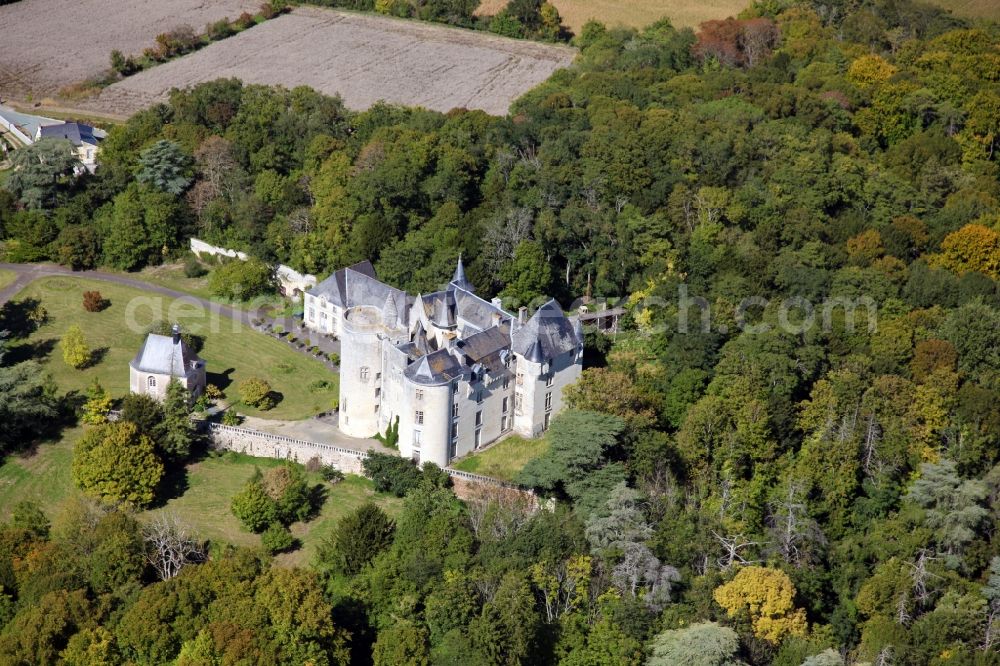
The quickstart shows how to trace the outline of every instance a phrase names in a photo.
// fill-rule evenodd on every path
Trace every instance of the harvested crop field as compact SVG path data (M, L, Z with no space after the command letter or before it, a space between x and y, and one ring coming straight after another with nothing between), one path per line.
M208 22L227 17L234 19L244 11L255 11L261 0L92 0L22 0L11 4L0 6L0 91L6 96L24 97L31 95L37 98L54 95L62 88L100 75L109 68L111 50L117 49L126 54L140 54L144 48L154 46L156 35L186 24L200 32Z
M166 99L170 88L185 88L211 79L236 77L248 83L279 84L289 88L304 84L327 94L339 94L349 108L363 110L380 100L444 111L456 108L480 109L493 114L505 114L513 100L573 61L576 51L569 47L543 44L420 22L316 8L304 7L188 55L140 73L109 86L86 106L114 113L129 113Z

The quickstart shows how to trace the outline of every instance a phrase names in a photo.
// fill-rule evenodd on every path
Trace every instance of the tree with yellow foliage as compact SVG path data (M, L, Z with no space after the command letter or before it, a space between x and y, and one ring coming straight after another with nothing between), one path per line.
M967 224L960 229L946 236L941 244L941 253L930 258L933 265L945 268L960 275L969 272L977 272L982 273L994 279L1000 279L1000 233L991 228L981 224Z
M804 610L794 608L795 587L787 574L777 569L755 566L749 566L740 570L731 581L717 588L713 594L715 599L727 612L731 618L745 612L749 613L755 636L776 643L789 635L804 635L807 628Z
M869 89L888 80L897 72L897 68L880 56L872 54L860 57L850 65L847 75L849 80L863 89Z
M67 330L60 342L65 363L76 369L81 369L87 365L91 359L92 354L86 343L82 330L76 325L72 325Z

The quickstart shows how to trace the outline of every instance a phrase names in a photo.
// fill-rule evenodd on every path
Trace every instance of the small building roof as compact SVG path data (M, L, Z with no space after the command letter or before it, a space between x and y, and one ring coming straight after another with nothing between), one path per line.
M186 345L180 335L168 336L150 333L147 337L130 366L138 371L180 377L186 377L189 372L203 365L204 361Z
M49 138L66 139L72 142L74 146L79 146L83 144L87 144L96 146L103 137L98 135L99 131L88 125L82 123L72 122L67 122L62 124L50 125L44 125L39 128L39 138Z

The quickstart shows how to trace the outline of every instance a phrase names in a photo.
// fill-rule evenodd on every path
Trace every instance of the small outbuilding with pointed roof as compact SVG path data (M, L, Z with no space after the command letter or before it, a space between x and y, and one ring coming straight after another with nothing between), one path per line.
M166 396L167 388L171 380L177 380L195 399L204 392L207 381L205 362L184 342L179 327L175 325L170 336L150 333L130 365L130 389L132 393L145 394L162 401Z

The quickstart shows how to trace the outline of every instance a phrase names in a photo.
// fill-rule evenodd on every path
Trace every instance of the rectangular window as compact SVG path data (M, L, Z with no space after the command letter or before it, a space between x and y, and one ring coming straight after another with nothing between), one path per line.
M424 422L424 412L422 411L416 411L415 414L415 423L421 426Z
M475 425L477 428L482 426L483 424L483 418L482 416L483 412L481 411L477 411L476 414L475 421Z
M449 461L457 456L457 440L453 439L449 446Z
M328 318L328 313L324 312L321 311L320 316L321 321L326 322Z
M523 402L521 393L517 392L515 395L514 406L515 404L515 413L518 415L522 414L522 402Z
M546 381L546 387L550 387L553 385L554 377L554 373L551 373L547 376Z
M378 381L381 379L381 372L377 372L375 376L375 380Z
M482 429L476 429L475 434L474 447L478 449L481 445L482 441Z
M340 411L345 412L347 409L347 398L345 397L341 402L339 407Z
M543 428L544 430L548 430L550 422L551 414L547 412L544 416Z
M480 389L481 390L477 390L475 397L476 397L476 401L479 405L483 402L484 398L484 391Z
M452 417L453 419L457 419L459 415L459 405L457 402L453 403L452 412Z
M502 403L502 413L506 414L509 410L509 397L504 396Z
M420 401L424 400L423 399L423 390L419 389L415 389L415 400Z
M369 368L365 366L360 368L360 378L362 382L367 382L369 377L370 372Z
M547 410L551 410L552 406L552 394L551 392L547 392L545 398L545 409Z
M379 398L381 393L381 389L378 387L376 387L375 392L375 396L377 400Z
M419 451L421 444L421 431L417 430L413 430L413 448Z
M509 427L509 418L507 415L503 415L501 421L501 432L506 432Z
M503 390L508 390L509 386L509 377L505 376L503 380Z
M310 321L314 321L315 319L315 312L311 307L308 311L308 313L307 317Z
M516 378L516 384L519 385L523 385L524 381L524 377L523 373L517 373Z

